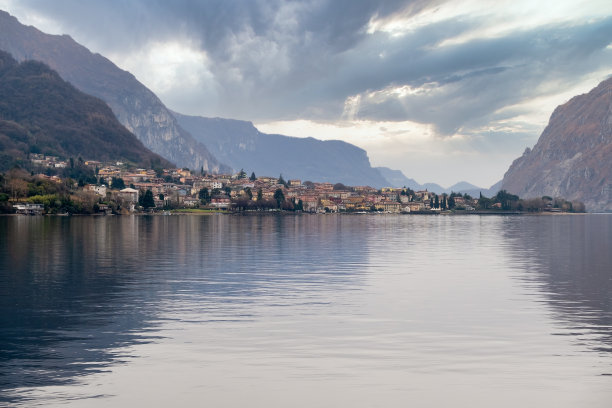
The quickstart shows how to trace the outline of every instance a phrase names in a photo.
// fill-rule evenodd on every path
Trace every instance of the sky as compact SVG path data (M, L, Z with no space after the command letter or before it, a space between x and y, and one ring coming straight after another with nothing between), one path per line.
M612 1L454 0L445 1L323 0L266 1L198 0L104 0L0 0L0 6L23 22L50 34L67 34L91 50L101 54L128 71L158 95L169 108L185 114L250 120L263 132L324 139L340 139L366 149L373 165L398 169L419 182L436 182L446 187L463 180L485 188L500 180L512 161L535 144L555 107L589 90L612 74Z

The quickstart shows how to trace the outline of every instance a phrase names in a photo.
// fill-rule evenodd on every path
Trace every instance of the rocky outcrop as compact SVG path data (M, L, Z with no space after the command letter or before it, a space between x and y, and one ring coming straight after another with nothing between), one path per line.
M612 77L602 82L587 94L579 95L555 109L545 129L533 149L527 148L522 156L514 161L504 176L502 188L523 198L547 196L557 197L584 202L588 211L612 211Z
M231 166L237 171L242 168L249 173L253 171L260 176L277 176L282 173L284 178L288 178L324 182L343 183L347 185L369 185L377 188L387 186L388 182L376 169L372 168L366 151L349 143L335 140L323 141L312 138L301 138L261 133L251 122L235 120L182 115L174 113L180 125L186 129L199 141L205 144L218 159Z
M132 131L145 146L181 167L196 169L202 168L213 172L230 170L218 161L202 143L198 143L189 133L179 126L176 120L155 94L138 81L132 74L119 68L106 58L98 54L94 54L67 35L58 36L45 34L33 27L23 25L6 12L0 11L0 48L12 54L18 61L29 60L42 61L60 74L63 78L85 93L98 97L106 102L119 120L128 130Z

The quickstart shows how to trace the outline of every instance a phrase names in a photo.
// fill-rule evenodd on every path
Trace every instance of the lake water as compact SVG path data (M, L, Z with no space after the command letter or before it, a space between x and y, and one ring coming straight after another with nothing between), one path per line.
M546 216L339 216L213 216L0 217L0 405L60 407L407 407L612 407L612 215Z

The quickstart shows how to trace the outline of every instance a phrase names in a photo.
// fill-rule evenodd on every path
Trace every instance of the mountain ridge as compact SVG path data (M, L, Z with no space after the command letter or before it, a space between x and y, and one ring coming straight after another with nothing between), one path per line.
M539 197L543 196L560 197L584 202L588 211L612 211L612 76L585 94L575 96L554 110L546 127L539 138L533 149L527 148L524 153L511 164L503 179L503 188L522 197Z
M67 35L48 35L34 27L21 24L17 19L4 11L0 10L0 48L10 53L17 61L36 60L43 62L59 73L62 78L75 86L79 90L102 99L110 106L118 120L129 130L133 132L142 143L153 151L174 162L180 167L201 168L215 172L229 170L219 162L204 145L195 141L191 135L179 126L176 120L155 94L138 81L132 74L121 69L102 55L93 53Z
M406 177L402 171L392 169L385 167L375 167L390 183L391 187L400 188L404 186L416 191L419 190L426 190L438 194L449 194L452 192L464 194L466 193L476 197L481 193L485 196L489 197L495 195L499 190L502 181L496 183L487 189L479 187L464 181L459 182L447 188L443 187L436 183L427 183L421 184L411 178Z
M301 138L260 132L251 122L238 120L185 115L173 112L179 123L199 141L209 147L210 151L220 160L233 167L236 172L241 169L261 175L276 176L282 173L284 178L291 178L314 181L340 183L351 185L368 185L379 188L387 185L387 180L378 172L371 165L366 151L352 144L337 140L322 141L311 137Z
M167 109L159 99L130 73L119 69L109 60L99 54L94 54L67 35L56 36L45 34L34 27L24 25L6 12L0 11L0 46L13 54L17 60L35 59L46 63L54 69L65 79L84 92L99 97L107 102L119 120L152 150L175 162L178 166L215 172L227 172L247 168L260 173L275 175L282 173L292 177L319 181L342 182L355 185L364 184L380 187L387 185L386 181L371 165L365 151L351 144L339 141L323 141L312 138L304 139L281 135L270 135L259 132L250 122L218 118L203 118L215 133L201 131L202 127L196 127L195 135L192 128L187 130L177 114Z
M0 155L3 159L0 165L5 171L7 167L25 160L30 152L39 152L44 154L104 161L124 160L140 166L172 166L169 162L144 147L138 139L117 121L116 117L105 102L78 90L43 63L32 61L18 62L7 53L0 51Z

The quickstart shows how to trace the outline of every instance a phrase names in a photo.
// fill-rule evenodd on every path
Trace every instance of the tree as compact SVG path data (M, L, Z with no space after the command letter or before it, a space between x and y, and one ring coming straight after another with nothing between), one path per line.
M254 181L256 180L256 176L254 172L252 172L250 178L249 177L250 181Z
M439 199L438 195L435 195L434 202L434 208L439 208L440 202L439 204Z
M248 187L246 188L244 189L246 190L244 190L250 201L251 199L252 201L253 195L253 194L250 188Z
M263 197L263 193L261 188L259 188L257 194L257 201L259 202L261 201Z
M144 199L145 191L141 189L140 188L138 195L138 205L142 207L144 207Z
M514 195L509 193L505 190L500 190L495 197L495 201L500 203L502 207L503 210L510 210L516 203L519 199L518 195Z
M198 198L200 199L201 203L205 205L209 203L210 201L210 195L208 190L209 189L205 187L201 189L198 194Z
M285 187L287 186L287 182L284 179L281 173L278 180L278 184L284 185Z
M11 194L15 200L19 197L23 197L27 194L28 190L28 183L24 180L20 178L14 177L9 180L9 186Z
M249 209L252 205L253 204L248 198L241 196L231 201L235 204L235 208L238 210L245 210Z
M151 208L155 207L155 204L153 194L151 190L147 189L143 197L142 202L142 207L147 208Z
M490 209L493 203L493 200L482 195L481 191L479 194L478 207L481 209Z
M283 193L282 189L279 188L275 191L274 196L273 196L277 203L278 208L281 208L281 206L285 199L284 193Z
M584 204L584 203L576 201L574 202L572 202L573 210L573 212L578 212L582 213L586 212L586 208Z
M243 179L247 178L247 175L245 171L243 170L245 169L241 169L239 173L238 172L238 177L236 178L241 179Z
M448 207L449 209L453 209L455 206L455 201L454 196L451 195L449 199L448 200Z
M118 189L120 190L125 188L125 184L123 179L119 177L112 177L111 183L111 187L114 189Z

